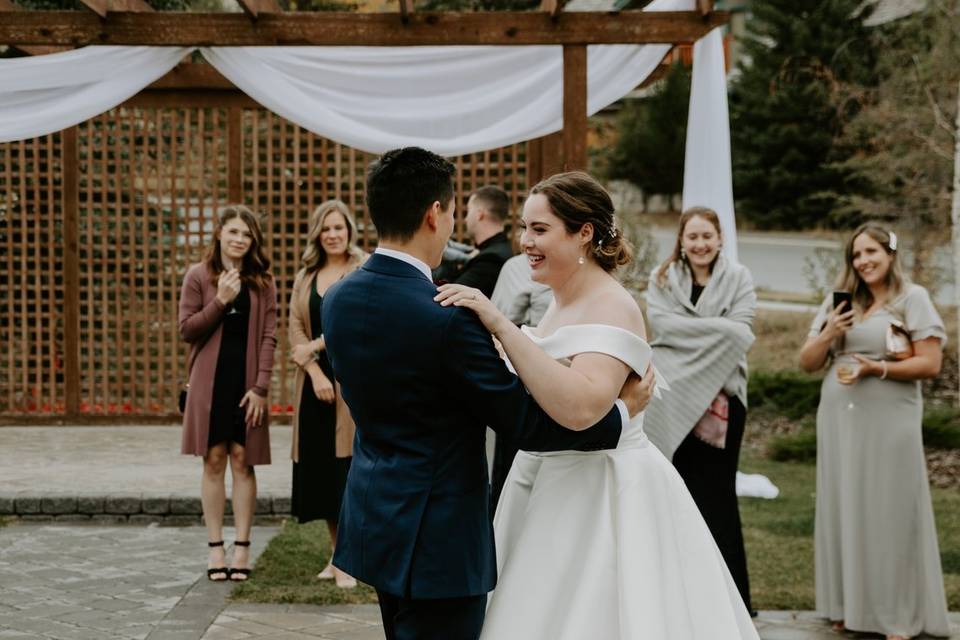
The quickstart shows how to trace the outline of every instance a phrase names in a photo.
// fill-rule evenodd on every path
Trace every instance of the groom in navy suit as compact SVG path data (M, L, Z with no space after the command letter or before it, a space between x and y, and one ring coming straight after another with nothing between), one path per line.
M334 565L377 589L387 640L475 640L480 634L488 592L495 587L496 569L493 533L488 511L489 491L484 443L486 425L506 434L522 448L533 451L615 449L629 414L639 413L648 398L635 377L628 380L618 402L597 425L579 432L562 428L543 412L501 360L490 335L472 312L455 306L442 307L433 300L437 292L429 274L438 265L454 224L453 164L419 147L389 151L371 165L367 179L367 205L380 237L379 247L362 268L329 289L323 301L322 322L327 353L358 429L340 517Z

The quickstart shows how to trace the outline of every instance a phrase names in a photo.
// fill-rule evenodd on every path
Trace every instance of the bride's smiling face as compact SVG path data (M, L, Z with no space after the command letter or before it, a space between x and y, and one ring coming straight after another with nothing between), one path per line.
M520 224L522 230L520 245L532 269L532 280L553 287L565 281L580 265L577 260L584 254L582 247L584 243L579 234L568 232L562 220L551 211L547 198L542 194L535 194L526 199Z

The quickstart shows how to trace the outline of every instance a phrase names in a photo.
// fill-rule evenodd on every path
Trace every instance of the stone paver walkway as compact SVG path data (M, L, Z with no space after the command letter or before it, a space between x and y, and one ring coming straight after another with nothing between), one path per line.
M268 638L272 640L315 640L319 638L330 640L380 640L384 637L380 620L379 608L375 605L344 605L336 606L235 604L227 607L216 619L214 623L203 636L203 640L230 640L240 638Z
M113 493L140 492L154 494L198 496L202 463L198 457L180 455L181 428L177 425L168 426L44 427L0 427L0 492L13 494L23 492L51 494L98 495ZM270 426L272 464L256 467L259 495L290 496L291 468L290 456L291 430L290 426Z
M143 527L51 526L24 525L0 528L0 638L55 638L69 640L99 640L161 638L154 630L166 628L175 633L168 638L200 638L223 607L231 585L208 582L205 577L207 536L204 528ZM257 527L253 532L254 554L259 553L276 529ZM224 531L228 545L233 539L232 530ZM191 599L203 601L199 609L190 604Z
M227 603L231 585L208 582L204 577L206 532L202 527L17 525L0 528L0 638L83 640L216 640L254 638L277 640L378 640L383 637L376 605L319 606ZM812 613L762 612L756 623L762 640L838 640L842 638ZM277 529L257 526L253 535L255 557ZM950 614L955 628L954 640L960 640L960 613ZM874 636L850 634L848 638L866 638ZM224 533L228 542L233 539L232 530Z

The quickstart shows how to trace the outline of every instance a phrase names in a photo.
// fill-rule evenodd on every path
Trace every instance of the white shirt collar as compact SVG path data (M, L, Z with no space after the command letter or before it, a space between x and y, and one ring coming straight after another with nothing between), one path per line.
M384 255L404 262L418 269L428 280L433 281L431 270L427 264L421 260L407 253L400 251L386 248L378 247L374 253Z

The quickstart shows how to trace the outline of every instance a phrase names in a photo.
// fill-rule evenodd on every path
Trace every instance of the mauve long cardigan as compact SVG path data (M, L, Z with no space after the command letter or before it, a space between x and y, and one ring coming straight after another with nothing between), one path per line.
M181 453L189 455L207 455L213 387L221 341L224 306L216 297L217 288L212 279L212 274L204 262L191 266L184 278L180 296L178 321L180 334L185 341L191 344L189 372L189 390L184 414ZM246 356L245 387L265 397L270 386L276 343L277 292L272 276L264 290L249 289L250 309ZM250 465L270 464L269 429L269 407L259 427L246 427L246 462Z

